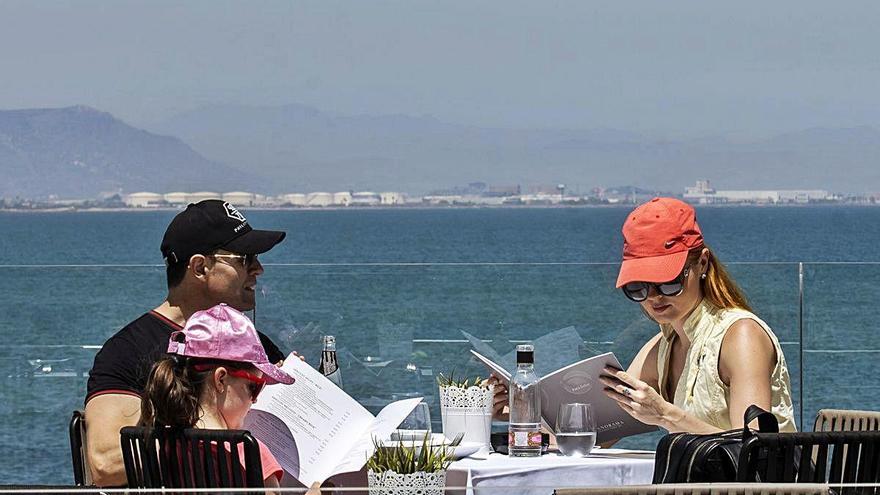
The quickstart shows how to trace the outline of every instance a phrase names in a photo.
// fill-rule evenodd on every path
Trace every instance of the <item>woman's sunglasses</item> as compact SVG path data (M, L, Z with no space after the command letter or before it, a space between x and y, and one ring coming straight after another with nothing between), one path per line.
M671 297L680 295L684 289L684 282L689 273L689 267L686 266L681 274L675 279L671 281L660 283L638 282L631 282L624 285L622 289L626 297L635 302L641 302L646 300L649 294L651 286L658 293L664 296Z
M249 383L247 384L252 403L256 402L259 395L266 383L266 379L247 372L242 370L227 368L227 372L229 375L247 380ZM197 364L193 367L196 371L203 372L217 367L220 365L214 364Z

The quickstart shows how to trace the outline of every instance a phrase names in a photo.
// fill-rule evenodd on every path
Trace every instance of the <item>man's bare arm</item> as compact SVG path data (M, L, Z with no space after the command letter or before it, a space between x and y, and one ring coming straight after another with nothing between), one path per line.
M125 485L127 481L120 446L120 429L126 426L135 426L140 416L140 398L132 395L112 393L97 396L89 400L85 408L87 457L93 483L101 487Z

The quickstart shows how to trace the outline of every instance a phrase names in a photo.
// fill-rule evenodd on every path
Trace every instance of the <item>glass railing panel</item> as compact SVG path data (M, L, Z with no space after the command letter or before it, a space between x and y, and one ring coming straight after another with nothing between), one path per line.
M625 367L658 328L614 287L617 264L499 264L268 265L258 287L256 325L272 337L285 351L297 350L316 366L322 334L336 335L342 359L345 390L375 412L393 399L424 395L432 408L434 428L441 430L436 378L440 372L472 376L486 374L486 369L471 358L468 351L473 345L509 359L517 341L536 340L552 351L538 354L538 368L550 371L597 353L613 351ZM100 345L121 327L161 301L166 293L162 266L110 266L76 267L0 267L5 281L0 302L0 329L6 343L0 350L0 455L6 460L0 469L0 478L9 483L63 484L72 482L67 429L72 410L82 407L88 370ZM797 346L797 265L773 264L731 264L730 271L749 294L759 316L771 324L785 347L793 380L798 375ZM620 447L653 449L659 434L627 438Z
M659 329L614 287L617 264L416 264L412 265L276 266L265 273L257 320L281 342L298 343L304 355L318 355L321 334L334 334L340 349L346 390L374 411L394 399L416 395L427 397L436 428L440 421L435 379L439 373L473 376L487 372L467 351L476 346L506 360L503 364L513 367L512 355L516 342L535 341L540 345L535 362L539 372L548 372L597 353L613 351L624 366ZM774 328L782 344L792 376L796 412L799 408L798 264L768 263L764 264L732 264L729 270L747 291L757 313ZM623 447L653 448L657 436L645 435L624 440ZM541 349L552 349L542 362Z
M306 356L318 356L321 334L335 334L342 361L344 388L374 412L393 399L417 395L426 397L431 406L435 427L439 428L440 419L436 380L439 373L467 376L487 375L487 369L473 358L467 350L476 346L513 368L512 354L517 342L541 340L536 358L538 370L551 371L597 353L613 351L625 365L656 331L656 326L647 321L637 308L612 287L616 269L613 265L544 264L534 265L510 264L437 265L391 266L276 266L266 272L257 317L260 325L288 347L295 346Z
M804 266L804 405L805 427L810 427L818 410L824 408L872 410L880 410L880 332L876 311L880 290L877 283L880 278L880 263L817 264L809 263Z
M5 483L32 484L60 484L73 482L67 430L72 411L83 407L87 377L97 350L106 339L128 322L164 298L164 270L159 267L57 267L0 268L4 283L0 295L0 329L4 344L0 349L0 456L0 478Z

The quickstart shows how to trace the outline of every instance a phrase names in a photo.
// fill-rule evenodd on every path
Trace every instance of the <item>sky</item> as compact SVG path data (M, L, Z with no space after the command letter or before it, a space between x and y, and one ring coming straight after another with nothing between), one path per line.
M865 125L880 127L880 2L809 0L777 2L755 1L503 1L295 1L230 2L226 1L0 1L0 109L89 105L107 111L135 125L148 125L201 105L229 103L256 105L307 104L333 113L429 115L451 123L512 128L616 128L673 137L756 136L819 126L842 127Z

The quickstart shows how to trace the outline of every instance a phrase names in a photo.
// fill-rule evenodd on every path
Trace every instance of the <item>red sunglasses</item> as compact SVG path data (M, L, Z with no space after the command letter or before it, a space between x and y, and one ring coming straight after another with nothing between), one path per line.
M228 371L229 375L247 380L248 382L248 389L250 393L252 403L256 402L259 395L266 383L266 379L252 374L242 370L229 369Z
M255 403L260 393L268 381L263 377L258 376L242 370L227 368L227 373L232 376L244 379L250 382L247 384L252 403ZM209 364L200 364L193 367L196 371L207 371L221 365Z

